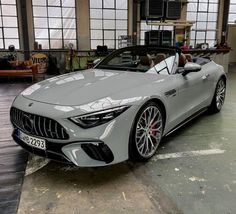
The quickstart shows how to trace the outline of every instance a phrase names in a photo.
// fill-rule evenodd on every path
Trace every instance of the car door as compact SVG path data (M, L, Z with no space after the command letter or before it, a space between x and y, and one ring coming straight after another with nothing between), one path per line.
M171 56L162 61L149 70L147 73L157 73L167 77L164 85L162 85L161 92L162 90L162 95L165 101L166 109L168 113L167 118L166 131L168 132L169 131L177 125L178 125L179 121L179 116L182 110L181 106L180 106L178 94L179 86L182 84L180 80L177 80L176 76L172 74L177 68L179 59L178 54L174 55L176 56ZM159 93L160 89L158 86L157 90L157 94ZM161 80L157 79L156 83L158 83L163 80Z
M169 83L166 87L164 94L165 99L168 106L168 128L173 128L198 111L207 106L207 100L209 103L209 97L213 90L209 90L209 80L210 74L208 74L207 69L204 65L201 70L197 72L190 72L185 76L180 73L177 73L176 71L178 67L178 61L179 59L177 54L176 56L172 56L168 58L161 62L152 69L150 69L148 73L153 73L158 72L159 74L170 75L170 79Z
M181 74L174 74L175 76L175 82L177 89L178 102L176 105L176 118L173 119L176 120L176 123L179 123L186 119L198 111L202 109L208 105L209 101L209 97L211 96L212 90L209 90L210 82L210 74L207 73L207 69L203 66L201 70L197 72L191 72L189 73L185 76Z

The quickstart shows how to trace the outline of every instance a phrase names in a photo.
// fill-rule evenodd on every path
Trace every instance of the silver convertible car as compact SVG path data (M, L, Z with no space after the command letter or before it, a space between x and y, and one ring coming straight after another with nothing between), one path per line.
M120 49L112 53L100 62L92 69L67 74L51 78L35 84L25 90L17 96L12 105L10 115L14 130L12 135L15 141L29 152L55 160L73 164L82 167L104 166L121 162L129 159L138 161L147 160L155 154L161 139L206 110L215 113L220 111L224 103L226 88L226 76L222 67L214 62L204 58L193 58L190 54L186 57L179 49L149 46L134 46Z

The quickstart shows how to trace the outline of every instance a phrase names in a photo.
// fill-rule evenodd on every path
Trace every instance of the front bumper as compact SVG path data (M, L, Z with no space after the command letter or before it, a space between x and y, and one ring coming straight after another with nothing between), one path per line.
M132 106L126 111L113 120L105 124L89 129L83 129L67 119L67 118L71 116L66 113L56 109L55 106L43 103L34 102L33 106L29 108L28 106L32 101L22 97L15 100L13 107L32 114L36 114L53 119L62 125L66 130L70 138L66 140L59 140L55 139L43 138L46 142L46 150L43 150L32 147L18 138L17 133L18 127L14 126L14 130L12 135L14 140L26 150L34 154L58 161L73 164L82 167L91 167L104 166L118 163L127 160L129 157L129 140L132 123L137 112L137 106ZM33 136L28 134L33 137L40 137L38 136ZM74 115L78 115L75 111Z
M77 157L76 156L76 152L80 150L84 150L79 153L84 152L87 156L95 161L104 162L104 164L108 164L112 162L114 159L113 153L111 151L108 146L107 146L102 142L75 142L60 144L48 141L46 141L46 146L47 144L46 150L39 149L31 146L22 141L18 136L18 130L16 127L13 132L12 136L16 143L17 143L23 148L29 152L33 154L48 158L57 161L69 164L75 163L73 164L78 165L76 161Z
M17 129L14 129L12 136L15 142L21 146L22 148L31 153L37 155L61 162L63 163L72 164L72 163L61 151L61 149L63 145L59 144L59 145L52 142L48 142L47 140L47 150L44 150L38 149L27 144L17 137Z

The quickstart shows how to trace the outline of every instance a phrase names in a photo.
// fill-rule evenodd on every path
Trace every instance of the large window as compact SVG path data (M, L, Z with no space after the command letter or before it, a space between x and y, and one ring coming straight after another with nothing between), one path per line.
M33 6L34 31L35 37L35 41L42 45L42 49L62 49L67 47L71 42L77 49L76 34L76 21L75 4L75 0L32 0Z
M210 47L214 46L215 41L216 37L217 26L218 8L218 0L188 0L187 11L187 20L190 21L194 21L195 23L192 28L191 35L191 44L192 46L196 46L196 44L204 43L208 43Z
M95 49L99 45L107 45L109 49L113 49L118 48L118 40L119 36L128 34L128 0L90 0L90 22L91 44L91 49Z
M229 14L228 23L231 24L235 24L236 22L236 0L230 0L230 7Z
M14 0L1 0L0 3L0 49L8 49L9 44L10 45L14 45L16 49L19 49L19 41L18 22L17 16L16 1Z

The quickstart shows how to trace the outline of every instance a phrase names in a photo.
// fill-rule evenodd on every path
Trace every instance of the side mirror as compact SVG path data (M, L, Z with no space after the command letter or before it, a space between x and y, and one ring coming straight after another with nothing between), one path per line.
M102 61L101 60L100 58L98 59L97 59L93 61L93 65L95 66Z
M184 67L184 71L182 73L183 76L185 76L189 73L194 72L199 72L201 69L202 68L201 65L195 63L189 62L187 63L186 63Z

